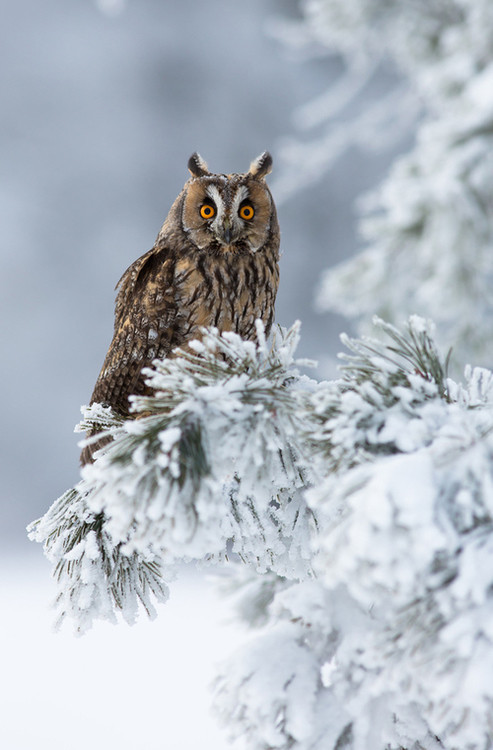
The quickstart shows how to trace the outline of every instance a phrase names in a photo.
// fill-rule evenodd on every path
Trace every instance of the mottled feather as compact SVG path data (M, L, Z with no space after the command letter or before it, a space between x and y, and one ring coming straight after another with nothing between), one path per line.
M173 356L173 350L200 336L200 326L215 325L220 331L233 330L248 340L255 338L255 320L260 317L269 333L274 317L274 306L278 285L279 231L274 203L263 178L270 170L272 159L266 152L251 163L250 171L244 174L222 175L211 174L202 158L195 153L188 162L192 175L173 204L153 247L126 270L117 286L114 335L90 400L110 406L118 413L126 417L129 412L129 395L149 392L141 371L155 359ZM101 440L83 449L81 463L91 462L94 452L106 442ZM205 203L213 206L213 216L205 220L199 212ZM245 221L240 217L245 203L253 207L253 216Z

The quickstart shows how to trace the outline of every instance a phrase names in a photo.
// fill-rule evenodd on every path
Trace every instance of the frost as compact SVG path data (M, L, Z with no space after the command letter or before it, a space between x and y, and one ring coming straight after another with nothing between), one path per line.
M310 540L313 513L308 510L301 492L311 473L304 452L298 403L309 382L304 375L301 396L295 386L300 378L293 355L299 338L299 322L288 331L279 331L271 348L258 324L258 346L229 332L221 336L215 329L205 332L200 346L193 346L172 359L155 362L147 373L154 396L132 398L132 409L139 419L120 420L107 408L97 405L84 409L83 430L101 426L113 439L98 455L96 462L83 468L81 483L57 500L45 517L31 526L32 537L45 543L47 555L53 560L62 589L59 600L61 618L71 614L83 631L94 617L114 618L114 612L120 610L128 621L134 620L139 599L152 614L151 594L165 600L168 589L160 575L172 576L175 565L187 560L221 560L227 558L230 541L235 554L259 573L271 571L295 580L308 574L311 565Z
M373 152L394 147L414 130L412 151L396 160L384 182L359 201L360 227L364 243L359 254L324 272L317 296L318 309L337 312L355 320L360 334L368 333L374 312L396 325L413 314L432 319L437 327L437 342L451 349L454 368L468 361L491 366L490 334L493 317L493 192L491 176L493 165L493 12L490 0L428 0L424 2L373 0L302 0L302 21L277 24L276 32L286 43L313 54L342 55L347 68L322 96L298 110L296 122L303 133L282 143L281 156L284 165L275 188L277 196L288 198L326 173L344 152L354 147ZM383 94L377 77L382 68L401 75Z
M234 738L243 738L251 750L393 750L484 749L490 747L493 716L493 412L490 370L467 367L464 384L452 380L432 337L433 325L413 315L403 329L375 320L381 338L343 339L350 351L341 357L340 378L320 384L299 373L294 354L300 326L279 332L270 346L260 334L258 345L212 329L203 330L202 347L192 347L146 372L154 394L132 400L137 419L118 420L96 406L85 412L84 421L91 429L98 414L113 439L84 471L80 484L66 493L30 529L30 537L44 544L59 583L58 620L70 617L81 633L97 618L136 620L141 604L153 618L155 603L167 601L169 583L184 560L227 566L231 600L252 631L251 638L221 666L215 685L215 708Z
M235 735L248 737L248 747L317 750L407 748L489 748L493 698L491 687L493 590L492 502L493 496L493 410L485 398L471 406L463 395L468 389L450 380L429 335L433 328L414 317L409 321L407 334L379 322L392 341L391 345L370 339L356 341L346 338L352 352L343 366L343 379L313 390L309 397L318 402L311 416L319 428L311 433L318 478L305 496L317 519L318 534L312 537L314 579L291 584L284 579L272 580L262 605L258 599L252 616L239 597L242 616L261 626L253 643L225 664L217 685L216 705ZM291 699L286 690L289 666L295 666L303 687L303 723L296 731L286 722ZM484 371L474 377L487 385L490 379ZM412 430L412 443L402 438ZM283 644L283 658L275 649ZM284 672L277 667L282 657Z

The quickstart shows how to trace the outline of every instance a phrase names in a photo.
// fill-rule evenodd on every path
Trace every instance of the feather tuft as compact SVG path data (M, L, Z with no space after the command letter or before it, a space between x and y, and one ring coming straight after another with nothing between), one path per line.
M198 152L194 152L191 156L188 162L188 168L192 175L192 176L199 177L210 174L207 163L205 161Z
M272 157L269 152L265 151L252 161L249 169L249 173L253 176L260 179L264 177L272 171L272 166L273 162Z

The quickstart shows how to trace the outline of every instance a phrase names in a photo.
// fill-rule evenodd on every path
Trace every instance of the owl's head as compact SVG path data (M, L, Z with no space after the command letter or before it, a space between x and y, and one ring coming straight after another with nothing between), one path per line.
M264 152L252 162L248 172L241 174L214 174L209 171L207 165L197 152L189 158L188 168L192 176L185 185L182 209L182 227L193 244L200 249L210 249L214 251L239 251L256 252L265 244L271 231L278 232L275 205L264 178L272 169L272 158L268 152Z

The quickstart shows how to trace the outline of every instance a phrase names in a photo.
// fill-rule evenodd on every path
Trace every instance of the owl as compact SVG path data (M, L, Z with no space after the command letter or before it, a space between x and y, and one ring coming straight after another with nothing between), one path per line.
M174 202L151 250L144 254L126 270L117 285L114 334L89 403L103 403L122 416L129 415L129 395L150 393L141 369L151 365L153 360L172 356L175 349L200 336L201 326L215 326L221 331L233 331L246 339L255 339L255 320L262 319L268 335L274 316L274 307L279 279L278 267L280 235L275 205L265 179L272 169L272 157L265 151L252 162L247 173L215 174L209 171L206 162L195 152L188 161L190 177ZM94 452L107 442L103 439L82 449L81 464L92 462Z

